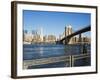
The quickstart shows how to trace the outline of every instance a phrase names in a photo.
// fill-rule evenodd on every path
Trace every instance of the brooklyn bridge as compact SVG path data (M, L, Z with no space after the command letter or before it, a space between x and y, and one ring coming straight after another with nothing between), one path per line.
M66 32L67 32L66 29L67 30L65 26L65 38L64 36L61 40L56 41L56 43L61 44L66 44L64 45L68 44L71 38L77 35L79 35L79 42L82 42L82 35L81 37L82 33L83 33L87 32L91 30L91 26L89 25L85 27L72 33L72 34L67 35Z

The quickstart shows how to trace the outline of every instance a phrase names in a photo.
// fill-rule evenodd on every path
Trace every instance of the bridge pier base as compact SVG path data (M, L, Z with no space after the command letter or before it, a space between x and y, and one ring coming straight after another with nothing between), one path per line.
M79 40L80 44L82 41L81 37L82 38L81 34L79 34L79 35Z

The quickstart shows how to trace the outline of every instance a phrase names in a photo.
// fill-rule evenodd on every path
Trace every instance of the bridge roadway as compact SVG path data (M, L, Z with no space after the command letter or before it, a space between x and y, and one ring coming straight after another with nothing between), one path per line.
M30 66L42 65L47 64L59 62L66 61L66 65L67 67L70 66L74 66L74 61L77 59L87 58L91 56L90 55L89 53L85 53L85 54L72 55L66 56L62 56L54 57L44 58L32 60L24 60L23 63L23 69L28 69L29 65Z
M58 42L61 42L66 39L69 39L74 36L80 34L91 30L91 26L90 25L77 31L65 37Z

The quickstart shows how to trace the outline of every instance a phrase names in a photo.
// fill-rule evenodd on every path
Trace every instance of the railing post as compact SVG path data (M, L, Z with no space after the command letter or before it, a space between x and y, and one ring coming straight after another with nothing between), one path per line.
M74 65L74 56L70 55L70 67L73 67Z
M72 59L70 54L69 58L70 56L69 60L70 64L70 67L72 67Z
M72 68L74 65L74 56L72 56Z

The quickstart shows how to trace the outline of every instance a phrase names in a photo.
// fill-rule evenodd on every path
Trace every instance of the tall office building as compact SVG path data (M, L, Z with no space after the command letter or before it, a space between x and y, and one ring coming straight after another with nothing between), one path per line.
M26 30L24 30L24 34L27 34L29 32Z
M40 41L43 42L43 28L41 27L37 29L37 33L40 37Z
M40 36L42 43L43 41L43 28L41 26L40 31Z

